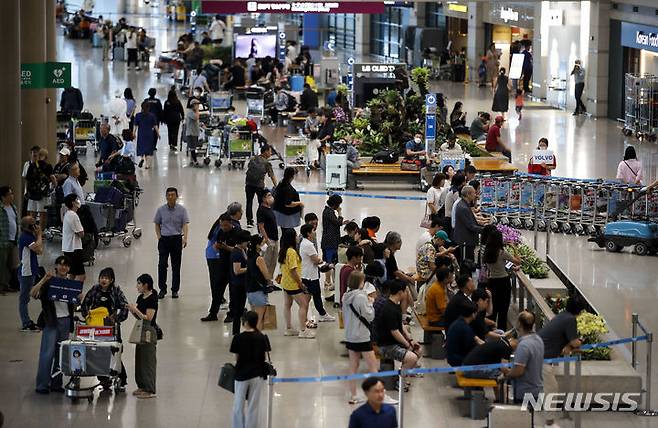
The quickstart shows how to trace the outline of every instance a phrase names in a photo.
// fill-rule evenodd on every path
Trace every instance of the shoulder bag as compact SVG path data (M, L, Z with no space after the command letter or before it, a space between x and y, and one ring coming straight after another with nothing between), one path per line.
M220 370L218 382L218 386L234 394L236 368L234 364L230 363L225 363Z
M371 323L366 320L355 308L352 303L351 305L350 303L350 308L358 319L364 324L366 328L371 329Z

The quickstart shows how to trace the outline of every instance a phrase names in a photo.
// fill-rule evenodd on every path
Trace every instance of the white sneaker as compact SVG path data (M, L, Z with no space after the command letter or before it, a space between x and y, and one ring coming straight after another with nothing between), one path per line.
M320 316L318 319L319 322L332 322L336 321L336 318L328 313L323 316Z
M308 329L305 330L300 332L299 331L298 338L303 339L315 339L316 336L314 332Z
M386 394L383 401L385 404L396 405L397 405L399 401L387 395Z
M293 329L286 329L284 333L284 336L297 336L301 333L297 330Z
M222 303L221 305L220 303L220 308L218 309L223 310L227 310L229 307L228 303Z

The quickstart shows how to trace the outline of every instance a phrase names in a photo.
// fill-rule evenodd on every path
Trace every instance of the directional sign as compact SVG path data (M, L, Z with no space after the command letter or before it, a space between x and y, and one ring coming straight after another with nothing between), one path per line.
M435 151L436 129L437 124L436 121L436 117L437 99L435 94L426 94L425 101L426 112L425 123L425 144L426 152L429 154Z
M427 94L425 98L426 114L435 114L436 112L437 102L436 95L434 94Z
M428 140L435 140L436 138L436 116L432 114L426 116L425 131L425 139Z

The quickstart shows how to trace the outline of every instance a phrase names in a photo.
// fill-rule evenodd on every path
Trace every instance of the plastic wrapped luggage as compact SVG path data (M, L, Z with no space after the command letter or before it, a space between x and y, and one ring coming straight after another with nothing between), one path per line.
M92 35L92 47L94 48L98 48L102 47L102 34L100 34L96 32L95 31Z
M126 59L125 54L125 50L123 46L117 46L113 48L113 60L116 61L125 61Z
M91 342L76 340L66 340L61 342L60 359L60 367L63 374L67 376L111 376L115 375L121 371L121 344L118 342L101 342L95 341Z

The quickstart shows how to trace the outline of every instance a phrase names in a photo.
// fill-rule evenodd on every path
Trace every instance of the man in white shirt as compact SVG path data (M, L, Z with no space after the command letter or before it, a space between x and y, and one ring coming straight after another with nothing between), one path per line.
M319 322L325 322L335 321L335 317L328 314L324 308L321 294L319 265L324 264L318 253L314 243L316 233L314 225L306 224L301 227L300 232L302 239L299 250L302 261L302 268L301 275L302 281L308 292L312 295L315 307L319 315Z
M221 45L223 41L226 28L226 24L220 19L220 15L216 15L214 19L209 28L210 37L215 45Z
M83 204L85 200L85 194L80 183L78 179L80 175L80 165L76 162L70 166L69 171L69 176L64 182L62 187L63 193L65 197L71 194L75 194L79 199L81 204Z
M64 203L67 209L63 219L62 234L62 252L69 258L71 265L68 275L70 279L84 282L85 278L85 273L82 246L82 238L85 234L77 212L81 206L81 202L75 193L71 193L64 198Z
M129 128L128 118L126 117L127 109L126 101L122 99L122 95L120 91L115 92L115 98L109 101L106 107L106 115L109 117L110 133L121 138L122 134L122 131Z

